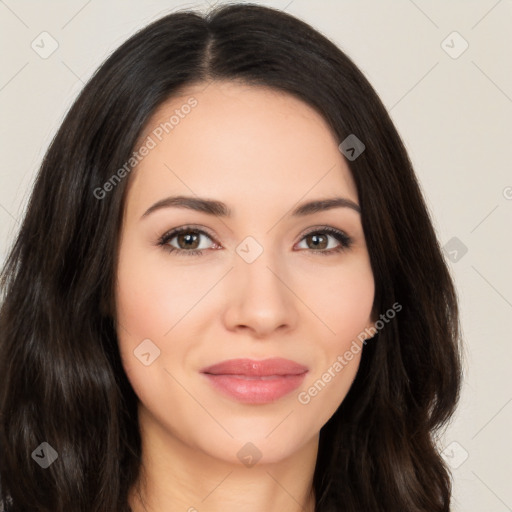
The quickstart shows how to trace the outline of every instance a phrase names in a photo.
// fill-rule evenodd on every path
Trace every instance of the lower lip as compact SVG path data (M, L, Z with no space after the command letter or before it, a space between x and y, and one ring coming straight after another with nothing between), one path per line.
M301 385L307 372L297 375L276 376L271 378L246 377L238 375L220 375L204 374L215 388L221 392L240 402L254 404L261 404L270 403L275 401L290 393Z

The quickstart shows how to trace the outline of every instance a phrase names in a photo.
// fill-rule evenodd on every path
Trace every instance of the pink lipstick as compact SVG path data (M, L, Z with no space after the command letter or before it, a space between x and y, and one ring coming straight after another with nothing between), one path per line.
M202 369L201 373L205 375L214 388L226 395L240 402L254 404L263 404L273 402L288 394L295 389L299 387L308 371L307 367L290 360L281 358L272 358L263 360L239 359L228 360Z

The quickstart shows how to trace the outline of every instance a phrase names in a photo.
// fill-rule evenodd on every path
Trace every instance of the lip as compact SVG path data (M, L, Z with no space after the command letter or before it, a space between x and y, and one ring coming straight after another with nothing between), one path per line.
M205 375L211 385L218 391L240 402L254 404L261 404L273 402L281 398L300 386L309 369L305 366L290 360L281 358L273 358L262 360L240 359L228 360L202 369L200 372Z

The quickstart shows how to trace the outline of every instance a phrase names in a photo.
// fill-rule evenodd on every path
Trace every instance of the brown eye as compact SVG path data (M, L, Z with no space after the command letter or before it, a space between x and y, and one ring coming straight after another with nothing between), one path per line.
M201 255L204 249L208 249L210 248L207 244L200 247L202 238L212 240L212 238L209 234L202 230L184 226L184 227L172 230L163 235L159 240L158 245L162 246L169 252L177 252L178 254L189 255Z
M309 248L316 249L326 249L328 245L328 237L325 235L320 234L320 235L315 233L315 234L308 235L304 238L311 241L311 245L308 244Z
M328 227L308 232L302 239L301 243L305 242L306 246L305 249L318 254L327 255L336 253L350 248L352 244L352 239L344 233L336 229ZM337 241L338 245L334 242L330 242L333 240Z
M196 231L194 234L189 234L193 232L186 232L188 233L178 235L173 238L177 238L178 245L180 249L197 249L200 239L200 234L198 235Z

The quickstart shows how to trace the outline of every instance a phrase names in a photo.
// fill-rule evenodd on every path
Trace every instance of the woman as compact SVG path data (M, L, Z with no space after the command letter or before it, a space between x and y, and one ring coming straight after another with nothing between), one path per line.
M311 26L283 12L259 5L223 5L206 15L179 11L159 19L129 39L101 66L74 103L44 158L23 223L2 273L0 368L3 378L0 431L2 496L10 510L159 512L166 510L449 511L450 475L437 449L437 435L453 414L460 388L459 323L456 295L410 161L399 136L375 91L349 58Z

